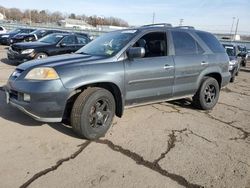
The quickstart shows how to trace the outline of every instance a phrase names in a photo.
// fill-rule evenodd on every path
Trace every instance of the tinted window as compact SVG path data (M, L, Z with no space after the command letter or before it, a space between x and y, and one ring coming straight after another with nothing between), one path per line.
M185 32L179 31L173 31L172 33L175 50L175 54L178 55L187 55L198 54L202 54L204 51L200 46L194 39L191 35Z
M147 34L142 37L135 43L133 47L143 47L145 50L145 58L150 57L155 57L166 56L167 54L167 50L166 33L164 32L153 32L148 34Z
M75 36L71 36L73 35L69 36L64 37L64 38L61 43L68 44L75 44L76 43L75 38Z
M220 53L225 52L223 47L220 43L216 38L216 37L209 33L201 32L196 32L199 37L204 41L211 50L212 51L215 53Z
M0 31L4 30L2 29L4 28L0 27Z
M88 42L88 38L80 35L77 35L78 44L87 44Z

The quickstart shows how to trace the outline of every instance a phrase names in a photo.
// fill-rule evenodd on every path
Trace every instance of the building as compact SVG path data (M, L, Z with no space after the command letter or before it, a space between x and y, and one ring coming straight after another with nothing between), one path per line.
M1 12L0 14L0 20L4 20L5 18L5 17Z
M58 23L60 24L58 25L69 28L79 29L86 30L84 29L91 30L95 29L96 28L91 25L87 23L83 20L72 19L66 18L68 19L62 20Z

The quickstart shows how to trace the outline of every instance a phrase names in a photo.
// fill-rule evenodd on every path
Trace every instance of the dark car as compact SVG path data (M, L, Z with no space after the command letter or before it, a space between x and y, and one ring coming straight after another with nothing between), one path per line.
M241 58L241 64L244 68L245 67L247 62L248 56L248 51L246 47L247 46L239 45L238 46L239 55Z
M237 76L239 72L240 68L241 57L240 59L239 54L237 47L238 47L237 45L229 44L223 44L224 47L228 55L230 60L229 63L229 70L231 74L231 77L230 82L234 82L235 78L235 76Z
M21 33L14 36L10 39L10 42L11 44L23 42L29 42L36 41L41 38L47 35L54 33L66 33L65 31L55 30L48 30L42 29L38 29L30 33Z
M17 43L10 46L8 51L7 53L8 59L15 61L17 63L21 63L29 60L45 58L49 56L59 55L69 53L75 52L76 51L88 43L90 40L87 34L63 33L55 33L46 36L38 40L39 41L31 42Z
M10 45L10 42L11 38L18 34L24 33L27 34L25 33L30 33L34 31L36 29L26 28L20 28L13 30L7 33L3 34L0 35L0 44L5 45Z
M37 120L45 122L61 122L66 119L78 135L90 139L96 139L104 135L111 126L114 115L121 117L125 107L154 103L162 101L193 97L193 104L200 109L211 110L216 104L219 98L220 89L228 84L231 77L229 70L229 58L224 49L215 36L207 32L196 30L192 28L178 28L160 24L112 32L102 35L79 50L75 53L30 61L19 65L10 77L5 87L6 101Z

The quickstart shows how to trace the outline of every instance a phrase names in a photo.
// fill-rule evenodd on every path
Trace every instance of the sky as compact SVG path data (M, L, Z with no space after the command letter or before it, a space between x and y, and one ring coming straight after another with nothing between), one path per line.
M59 11L63 13L67 13L84 14L88 16L95 15L102 17L108 17L112 16L121 18L128 22L131 25L140 25L153 23L153 13L155 13L155 22L160 23L170 23L174 25L179 25L181 19L183 19L183 25L191 25L198 29L201 29L213 32L230 32L233 21L233 17L235 17L234 28L235 29L237 19L239 18L239 28L238 26L239 33L246 34L250 34L250 0L156 0L158 1L150 0L129 0L125 1L109 0L44 0L40 1L36 0L0 0L0 5L9 8L15 7L23 10L28 9L33 9L55 11Z

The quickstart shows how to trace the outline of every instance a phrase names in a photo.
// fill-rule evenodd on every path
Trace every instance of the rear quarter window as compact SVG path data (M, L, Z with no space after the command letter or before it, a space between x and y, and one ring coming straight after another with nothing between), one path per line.
M172 31L173 43L174 43L175 53L177 55L195 55L204 53L204 51L201 47L191 35L186 32L178 31Z
M225 50L218 40L217 41L216 37L209 33L201 32L196 32L196 33L206 44L210 49L212 52L217 53L224 53L225 51Z

